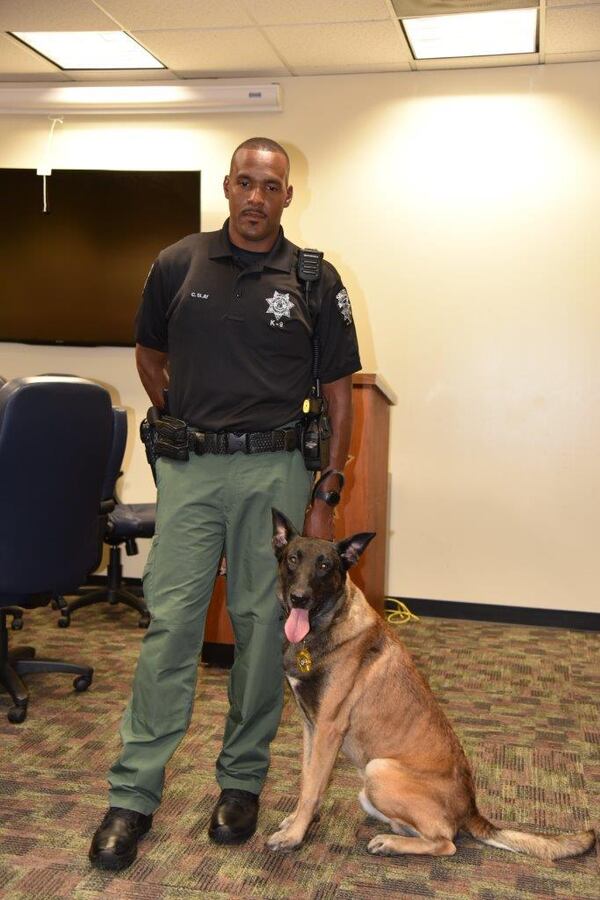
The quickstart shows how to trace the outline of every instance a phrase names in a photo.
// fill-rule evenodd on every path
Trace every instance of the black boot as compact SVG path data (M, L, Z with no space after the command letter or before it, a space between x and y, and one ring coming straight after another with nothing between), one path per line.
M152 824L152 815L145 815L136 811L117 807L110 807L103 820L93 837L89 852L89 858L93 866L100 868L115 870L121 870L131 865L137 854L137 848L138 840L149 831Z
M226 844L237 844L242 843L252 836L256 829L259 805L259 799L257 795L247 791L235 789L223 789L212 814L208 832L210 838L217 843Z

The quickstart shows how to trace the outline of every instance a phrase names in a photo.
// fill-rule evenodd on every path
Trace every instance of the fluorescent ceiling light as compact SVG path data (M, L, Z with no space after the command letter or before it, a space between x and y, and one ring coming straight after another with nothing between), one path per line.
M64 70L117 69L158 69L166 67L128 35L121 31L98 32L86 31L82 32L11 32L14 36Z
M518 10L503 10L401 19L414 59L428 59L530 53L537 53L537 7Z

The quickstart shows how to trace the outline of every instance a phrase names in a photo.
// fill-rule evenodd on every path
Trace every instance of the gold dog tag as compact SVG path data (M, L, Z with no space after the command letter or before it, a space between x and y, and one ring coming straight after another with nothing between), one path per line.
M305 648L303 648L297 652L296 656L296 660L299 670L303 673L307 673L311 671L312 667L312 658L310 652Z

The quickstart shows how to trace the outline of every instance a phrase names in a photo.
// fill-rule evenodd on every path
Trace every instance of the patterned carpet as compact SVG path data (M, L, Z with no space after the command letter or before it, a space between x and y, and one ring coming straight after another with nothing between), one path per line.
M26 613L24 631L10 634L11 645L32 643L40 654L88 662L95 667L95 681L88 693L76 694L67 675L30 675L31 703L26 723L12 726L6 719L7 694L0 694L0 896L12 900L63 898L166 898L302 898L306 900L343 900L416 897L491 900L514 898L600 898L599 849L575 859L550 864L484 846L465 835L459 835L457 856L446 858L413 857L377 858L365 852L369 839L386 828L363 814L357 802L359 777L343 757L338 761L319 823L312 825L308 842L293 855L275 855L266 850L263 842L294 805L300 766L301 729L290 695L275 745L271 773L263 795L258 833L243 847L227 849L210 844L205 830L218 790L212 775L226 706L226 671L202 669L192 728L170 766L163 804L132 868L116 876L91 869L86 857L90 838L105 809L105 772L118 750L117 725L126 699L142 632L132 611L98 606L75 613L69 630L57 629L51 608ZM452 720L474 765L481 810L499 825L554 831L600 827L600 724L598 706L600 679L600 637L598 633L426 618L400 629Z

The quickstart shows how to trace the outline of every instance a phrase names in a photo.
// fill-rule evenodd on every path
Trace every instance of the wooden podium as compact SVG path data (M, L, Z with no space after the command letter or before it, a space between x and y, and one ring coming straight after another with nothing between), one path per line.
M376 538L372 541L357 565L350 570L351 579L362 589L369 602L378 612L383 613L388 535L388 469L390 406L395 403L395 395L380 376L366 373L353 376L353 402L354 418L349 461L345 467L346 481L338 511L335 535L340 538L359 532L376 532Z
M374 374L361 373L353 376L353 398L354 420L348 463L345 468L346 482L336 519L336 537L341 538L359 532L375 531L377 535L355 567L351 571L352 580L363 590L370 604L379 612L383 612L388 526L388 467L390 406L395 403L395 396L382 378ZM205 631L205 646L202 657L204 662L222 665L230 664L233 656L233 634L226 608L226 577L218 575L207 616Z

